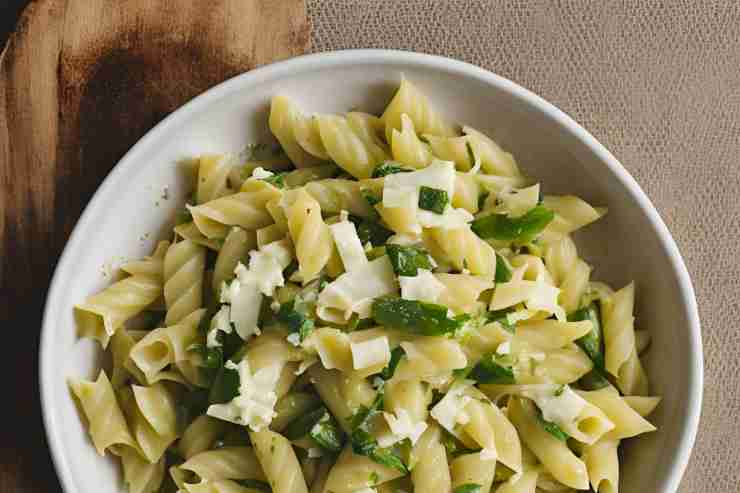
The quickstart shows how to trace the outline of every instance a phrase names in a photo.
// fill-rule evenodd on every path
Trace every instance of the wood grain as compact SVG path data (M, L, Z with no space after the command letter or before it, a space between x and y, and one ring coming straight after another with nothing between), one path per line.
M0 355L0 365L13 403L5 407L0 433L0 491L59 491L46 447L39 409L36 356L43 303L54 265L74 224L97 186L120 158L147 130L180 105L217 83L253 67L303 53L308 48L310 28L302 0L39 0L28 5L0 58L0 301L0 313L7 334L5 354Z

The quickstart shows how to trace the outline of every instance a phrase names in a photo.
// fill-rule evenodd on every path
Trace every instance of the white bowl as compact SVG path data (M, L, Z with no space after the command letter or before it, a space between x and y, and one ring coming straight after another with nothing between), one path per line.
M702 400L702 350L699 320L691 281L674 241L653 205L627 171L596 139L560 110L522 87L473 65L435 56L383 50L359 50L310 55L260 68L226 81L183 106L151 130L122 159L100 187L80 219L56 268L45 309L40 351L40 385L45 427L57 472L66 493L94 491L102 493L122 490L118 469L111 460L96 455L71 397L65 379L80 375L92 377L101 353L93 342L76 338L72 306L110 282L103 272L123 259L149 254L158 238L170 229L174 211L184 203L184 181L175 163L180 159L210 151L236 151L266 135L269 98L276 93L288 94L309 111L338 112L356 108L378 113L389 100L403 73L429 95L437 107L452 120L481 129L514 154L525 173L541 181L547 193L575 193L592 203L609 207L608 216L578 235L577 241L587 260L595 266L594 277L619 287L634 279L637 284L637 326L648 330L654 338L646 361L652 392L664 398L651 420L660 430L627 443L622 470L621 491L673 493L677 488L694 442ZM168 201L161 198L164 187L170 192Z

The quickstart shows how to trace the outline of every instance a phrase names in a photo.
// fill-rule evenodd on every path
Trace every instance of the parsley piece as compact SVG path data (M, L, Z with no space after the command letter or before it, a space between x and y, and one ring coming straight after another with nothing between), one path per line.
M201 366L210 369L220 369L224 364L223 351L220 347L208 347L204 344L196 343L187 347L187 351L198 353L203 360Z
M401 346L398 346L391 351L391 358L387 366L383 368L380 374L381 378L385 380L392 378L399 363L401 359L405 354L405 352Z
M285 180L286 173L278 173L271 176L261 179L264 181L278 188L282 189L286 187Z
M508 318L508 314L512 313L515 309L512 307L502 309L500 310L490 311L486 313L486 320L488 323L497 322L507 331L511 333L515 333L515 325L510 322Z
M495 354L488 354L479 361L468 376L479 383L488 384L516 384L512 367L504 366Z
M357 233L362 245L364 245L369 242L373 246L379 246L384 245L387 241L394 233L378 222L370 219L359 218L359 217L350 215L349 219L356 225Z
M236 483L246 488L264 492L267 493L271 493L272 489L268 482L263 481L254 479L242 479L240 480L235 480Z
M477 484L471 483L467 483L456 487L453 491L453 493L480 493L482 486Z
M503 257L500 254L496 253L496 262L495 279L495 283L503 283L511 281L512 273Z
M217 404L229 402L239 395L239 390L240 380L238 370L229 368L222 367L216 376L210 389L208 399L210 403Z
M314 330L314 322L303 313L297 309L295 299L282 304L275 316L277 320L286 325L290 333L296 332L299 333L301 342Z
M413 246L405 246L394 244L388 244L386 247L386 252L396 274L400 276L416 276L418 273L418 269L423 269L430 270L434 267L432 261L426 250Z
M375 300L372 307L373 318L381 325L427 336L450 334L460 329L468 321L469 317L456 317L452 319L447 317L447 306L422 302L415 300L407 300L397 297L383 297Z
M362 189L361 192L363 197L368 203L372 207L382 202L382 200L377 194L370 190Z
M500 214L491 214L474 220L471 224L472 230L482 239L493 239L505 241L512 241L521 244L525 244L531 241L544 230L547 225L554 219L554 212L542 205L538 205L519 218L511 218L506 215Z
M372 174L372 178L378 178L393 174L404 172L409 172L413 170L404 168L402 164L398 162L394 161L385 161L375 167Z
M537 415L537 419L543 428L554 437L562 442L566 442L569 437L569 435L565 432L556 424L552 422L545 420L540 410L538 410Z
M439 189L423 186L421 186L420 189L418 205L420 209L427 210L439 214L443 214L450 201L447 191Z
M602 332L599 307L594 301L587 306L569 314L568 320L573 322L582 321L589 321L593 324L590 332L575 341L578 346L584 351L599 369L605 369L605 362L602 347L603 343L602 338Z

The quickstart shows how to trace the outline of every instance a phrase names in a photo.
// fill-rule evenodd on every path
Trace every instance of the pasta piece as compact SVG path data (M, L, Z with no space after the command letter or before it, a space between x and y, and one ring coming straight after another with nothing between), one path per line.
M196 204L202 204L232 193L228 186L228 178L232 168L234 167L233 158L227 155L204 155L199 158L197 182L196 195Z
M375 208L384 222L388 225L388 227L396 233L401 234L418 235L422 230L417 218L417 209L405 207L386 207L379 203Z
M318 158L326 159L328 156L322 144L314 118L305 117L296 106L287 98L283 96L274 96L271 101L269 121L269 128L280 143L282 148L294 164L299 168L314 166L322 161Z
M479 210L479 206L480 186L474 174L457 172L456 175L454 192L452 198L452 206L456 208L461 208L466 210L472 214L476 214Z
M256 239L255 234L234 226L230 231L226 237L223 245L218 254L213 271L212 288L215 294L220 292L223 281L231 281L234 277L234 270L239 262L245 259L249 251L255 248L256 244Z
M184 240L170 246L164 260L164 295L167 308L165 323L168 326L177 324L181 320L202 306L203 280L205 265L205 249L188 240Z
M266 207L266 203L273 199L281 197L282 192L272 185L262 180L249 179L242 186L239 192L232 195L225 196L197 206L188 208L198 229L206 238L224 238L228 231L228 226L239 226L245 229L257 229L268 225L273 221Z
M589 333L593 327L591 321L569 322L563 322L555 320L542 320L540 321L526 321L518 323L516 329L516 334L513 340L514 349L521 345L544 350L552 350L564 347Z
M395 95L380 118L386 128L386 138L389 143L392 138L392 129L401 130L401 121L403 113L408 115L418 133L450 137L457 135L455 128L443 119L432 107L427 97L423 94L407 79L403 78Z
M618 393L613 387L607 387L596 391L578 391L577 393L586 400L603 411L606 415L614 424L615 428L605 435L604 439L612 439L619 440L632 437L640 434L657 430L654 426L642 417L639 413L632 409L629 405Z
M131 350L135 346L135 341L123 326L112 337L110 343L110 348L113 362L113 366L110 380L113 388L116 389L122 386L132 377L141 383L141 374L136 375L126 367L126 362L128 361Z
M602 312L605 353L605 365L608 372L617 377L617 384L623 393L629 395L648 395L647 379L636 352L633 310L634 310L634 283L630 284L616 292L608 303L602 303Z
M638 355L642 355L647 349L651 341L651 337L650 333L646 330L639 330L635 329L635 344Z
M104 455L108 448L125 445L136 449L136 444L130 433L126 422L117 401L112 387L105 372L101 370L97 380L93 382L77 379L70 380L69 384L73 393L77 398L88 421L88 430L94 445L100 455Z
M480 159L482 168L487 174L496 175L507 177L520 177L521 175L514 157L509 153L505 151L494 141L482 133L470 127L465 126L462 130L466 135L476 157Z
M153 493L159 490L161 484L164 478L165 470L165 461L161 459L155 463L150 463L141 457L139 453L135 449L128 447L121 447L119 453L123 470L124 482L127 485L129 493Z
M276 415L272 420L270 424L270 429L276 432L282 432L291 422L310 411L317 408L321 405L321 400L313 394L305 392L290 392L276 402L275 411Z
M372 139L371 130L368 126L373 124L370 120L359 116L352 117L349 115L345 117L333 115L318 116L318 125L322 141L330 158L346 171L358 179L369 178L376 165L388 158L386 151L376 142Z
M512 334L507 330L498 322L493 322L480 326L476 330L468 332L462 342L464 352L467 356L469 361L477 361L485 354L493 352L503 343L507 342L512 338Z
M421 337L408 342L401 343L406 355L398 364L394 376L395 380L420 379L424 381L436 381L450 377L452 370L463 368L467 366L467 359L458 342L454 340L441 336L437 337Z
M517 382L524 384L534 384L551 383L563 385L573 383L588 373L593 369L593 362L576 344L570 344L565 347L544 352L538 350L530 351L520 351L516 353L518 360L514 367L514 374Z
M299 271L304 284L316 278L328 262L332 252L333 242L328 226L324 222L321 215L321 209L317 201L310 196L305 190L301 190L294 198L294 202L287 206L285 211L288 222L288 226L295 250L299 265Z
M399 417L402 411L407 413L411 419L413 423L424 422L428 416L428 407L431 402L431 389L419 380L415 379L400 380L392 378L386 382L384 398L384 407L387 412L392 413Z
M454 162L457 169L461 171L470 171L475 165L475 159L471 152L473 147L469 147L469 140L468 136L454 137L441 137L428 134L424 134L423 136L430 146L433 155L439 159Z
M265 474L257 459L255 452L251 447L223 447L218 449L203 451L189 458L180 468L194 473L203 480L234 479L232 480L248 479L265 480Z
M180 454L186 461L196 455L209 449L218 438L226 434L229 428L229 424L225 421L213 418L204 414L199 416L188 425L178 443L178 450Z
M411 120L406 114L401 114L401 131L394 129L391 132L391 148L393 159L414 168L422 168L428 166L432 160L432 155L427 145L418 138Z
M585 462L593 491L600 493L617 493L619 480L619 466L617 450L619 444L619 440L600 440L594 444L585 446L581 459Z
M284 180L286 185L291 188L295 188L307 185L314 182L331 178L339 173L339 168L332 163L298 169L292 171L284 175Z
M441 430L435 423L428 427L412 450L412 461L414 465L411 471L411 477L414 487L414 491L448 493L452 492L452 483L445 448L441 441Z
M454 268L460 271L467 270L472 274L486 276L494 276L496 267L496 254L492 247L474 233L469 227L447 230L439 228L431 228L430 234L437 248L447 257Z
M230 480L218 480L214 481L205 481L200 483L192 484L186 483L183 485L184 489L187 493L255 493L256 489L249 487L245 487L234 481Z
M340 454L336 462L331 469L328 476L323 491L337 493L354 493L359 490L388 482L403 475L399 471L382 465L365 456L357 455L352 452L351 445L347 445Z
M360 405L370 406L375 397L376 393L365 378L353 378L345 377L339 372L335 370L326 370L320 365L314 365L308 371L315 388L324 403L346 433L352 433L348 420Z
M623 398L627 404L641 416L645 417L651 414L661 401L661 397L633 396L624 396Z
M581 199L575 196L544 196L544 206L549 209L555 212L555 217L548 225L545 231L546 235L555 233L562 235L571 233L595 221L606 214L606 209L593 207Z
M324 457L320 462L319 466L314 479L311 485L310 493L324 493L325 489L325 485L331 468L333 464L333 459Z
M343 179L326 179L324 180L314 181L306 184L305 189L319 204L322 211L328 214L338 214L345 209L351 214L363 217L373 217L374 211L362 194L362 188L360 182Z
M479 448L483 449L485 456L495 460L497 456L495 434L492 423L488 419L486 407L492 405L485 401L472 399L465 408L465 422L460 425L463 432L463 441L472 448Z
M146 259L142 262L137 262L129 265L129 269L136 273L113 284L102 291L89 297L81 304L75 306L75 317L78 328L78 332L81 337L90 337L98 340L103 348L107 347L110 338L124 323L140 313L155 301L162 293L162 262L169 243L165 242L160 242L153 256Z
M528 470L519 475L513 475L505 482L498 487L495 491L495 493L536 493L538 474L538 470Z
M258 432L251 431L249 435L258 459L274 493L309 493L305 482L300 465L290 442L283 436L266 429Z
M591 267L578 257L575 244L569 235L564 234L562 238L547 247L545 258L548 270L552 276L556 286L560 288L559 302L568 313L578 310L581 301L588 287Z
M442 283L446 289L442 293L437 303L439 303L446 306L457 313L472 313L478 305L478 300L482 292L493 287L493 281L488 277L467 275L465 274L452 274L440 273L435 275L436 279Z
M138 406L131 387L124 387L119 391L118 396L120 400L121 407L125 415L137 444L142 453L147 460L152 463L156 462L161 459L167 449L177 438L178 434L173 434L161 435L154 430L148 420L142 413Z
M216 251L220 250L222 243L222 238L214 238L210 239L203 235L195 223L191 221L192 222L185 223L175 226L174 231L177 237L189 240L196 244L209 248L211 250Z
M299 350L287 342L285 334L276 330L263 333L250 341L246 354L252 373L274 365L280 365L282 369L274 391L279 399L286 394L297 377L295 373L297 366L296 362L301 361L303 356Z
M535 406L530 401L519 398L510 398L508 409L509 417L519 432L522 439L529 449L533 452L555 479L568 486L577 489L588 489L589 483L586 465L570 451L565 442L559 440L546 431L537 420Z
M147 387L143 386L132 385L132 389L137 406L142 415L157 434L162 435L178 435L176 403L176 396L165 387L163 383L157 383Z
M465 484L475 484L481 487L480 492L490 492L494 477L496 465L496 458L485 458L482 452L462 455L451 461L450 470L453 490Z

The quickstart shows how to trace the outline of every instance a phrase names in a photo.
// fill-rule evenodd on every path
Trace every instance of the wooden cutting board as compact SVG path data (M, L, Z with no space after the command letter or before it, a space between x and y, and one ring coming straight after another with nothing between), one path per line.
M36 0L26 8L0 59L0 303L6 347L0 363L12 403L4 409L12 414L1 421L0 436L6 447L0 447L0 491L59 491L43 436L37 389L36 355L43 303L53 267L75 222L98 185L120 158L146 131L183 103L229 77L267 63L304 53L308 49L310 29L303 0Z

